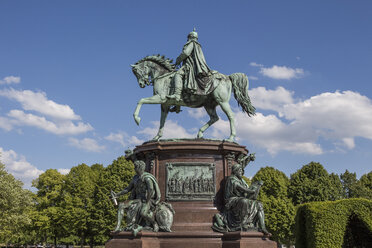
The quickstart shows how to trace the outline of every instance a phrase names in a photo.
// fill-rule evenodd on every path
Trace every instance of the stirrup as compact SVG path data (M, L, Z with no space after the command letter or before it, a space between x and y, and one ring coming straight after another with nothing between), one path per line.
M176 112L177 114L182 111L181 108L181 106L180 106L174 105L176 106L172 106L169 111L170 112Z

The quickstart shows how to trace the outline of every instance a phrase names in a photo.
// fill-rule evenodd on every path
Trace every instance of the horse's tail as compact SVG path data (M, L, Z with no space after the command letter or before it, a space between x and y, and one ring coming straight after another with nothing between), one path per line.
M248 114L248 116L255 115L255 108L251 103L250 96L249 98L248 91L249 84L248 77L243 73L235 73L230 75L229 74L230 81L231 80L234 92L235 99L237 100L239 106L241 106L244 112Z

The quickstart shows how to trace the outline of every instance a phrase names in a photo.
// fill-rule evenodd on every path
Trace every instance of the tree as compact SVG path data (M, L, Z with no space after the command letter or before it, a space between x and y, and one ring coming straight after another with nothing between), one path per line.
M306 165L290 176L290 184L288 190L289 196L292 200L295 205L313 201L332 201L342 199L343 195L343 190L341 182L338 176L334 174L329 174L320 163L312 162Z
M356 197L359 186L357 186L361 183L359 183L355 173L351 173L347 170L342 174L340 174L340 178L342 185L343 188L344 198L351 198Z
M80 165L73 167L66 176L64 188L64 207L65 213L63 219L66 225L70 227L69 232L70 234L79 236L81 248L86 243L86 239L90 240L94 239L92 228L94 222L92 214L96 206L93 204L94 200L94 193L99 175L101 170L103 170L103 165L94 165L92 168L85 164L80 164Z
M355 198L356 197L365 198L371 200L372 200L372 171L368 173L363 175L362 175L359 181L358 187L356 190Z
M63 226L62 218L65 212L62 206L63 198L63 189L65 178L65 176L60 173L55 169L49 169L41 174L38 178L33 181L32 186L38 189L36 196L36 212L33 212L32 216L33 222L33 227L36 233L40 238L43 243L48 243L48 237L52 239L54 244L56 245L58 239L65 237L68 229L64 224Z
M108 240L110 231L114 229L116 223L117 213L117 206L115 206L110 198L110 191L118 192L126 188L135 174L132 162L126 160L123 155L112 162L112 164L107 166L103 172L99 176L94 194L94 209L93 216L96 242L102 244ZM123 201L127 199L128 195L119 197L118 201Z
M5 169L5 165L0 162L0 243L24 243L26 236L25 237L26 231L25 227L29 226L31 222L30 215L30 210L33 206L32 196L32 192L28 190L23 189L23 183L20 181L15 179L13 175L9 174Z
M288 196L288 192L289 180L284 173L271 167L263 167L255 175L252 180L254 182L259 180L264 182L259 195L259 199L263 204L265 212L265 222L269 231L273 234L273 240L283 244L290 245L294 243L294 237L293 233L295 212L295 208L291 200Z

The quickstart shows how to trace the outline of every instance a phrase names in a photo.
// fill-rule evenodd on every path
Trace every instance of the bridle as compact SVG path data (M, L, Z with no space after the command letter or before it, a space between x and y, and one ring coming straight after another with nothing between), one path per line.
M134 74L145 82L145 85L149 86L151 83L147 75L147 77L143 76L146 74L145 69L145 63L141 63L141 64L134 67L133 66L133 70Z

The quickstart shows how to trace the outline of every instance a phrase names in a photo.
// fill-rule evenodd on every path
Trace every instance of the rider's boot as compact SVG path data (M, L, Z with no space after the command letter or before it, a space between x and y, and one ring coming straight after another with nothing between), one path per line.
M168 96L166 97L170 99L174 99L178 102L181 101L182 85L182 79L181 75L176 74L174 77L174 88L175 86L174 94Z

